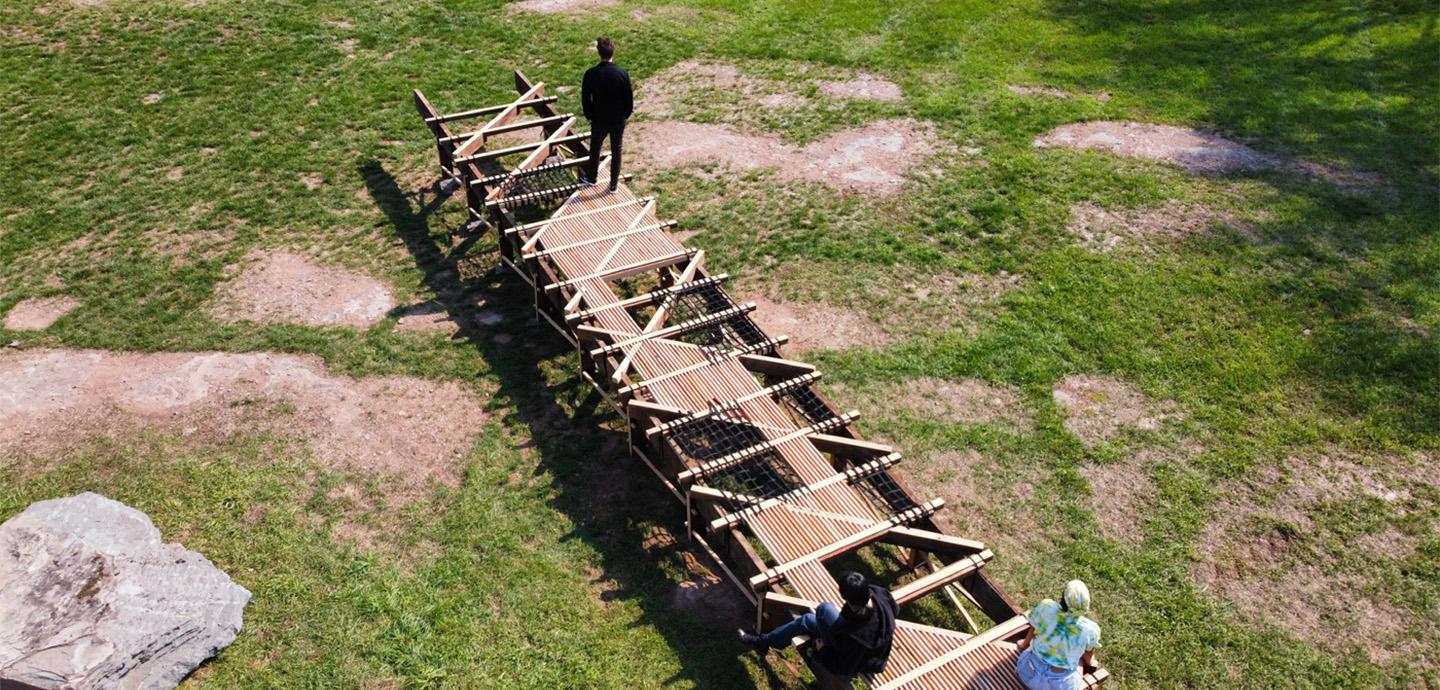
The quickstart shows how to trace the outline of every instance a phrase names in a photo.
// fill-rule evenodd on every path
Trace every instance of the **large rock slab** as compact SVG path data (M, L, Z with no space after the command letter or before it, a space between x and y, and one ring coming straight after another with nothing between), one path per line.
M199 554L175 544L162 544L160 532L144 513L100 495L88 492L75 496L38 502L0 526L0 688L153 690L173 688L200 664L230 644L241 628L243 610L252 594Z

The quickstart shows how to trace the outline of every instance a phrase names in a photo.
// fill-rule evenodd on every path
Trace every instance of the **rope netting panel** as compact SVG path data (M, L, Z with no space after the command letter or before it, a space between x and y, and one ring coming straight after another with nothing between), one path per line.
M686 423L671 430L669 436L685 454L701 464L763 444L768 440L763 432L748 421L733 419L721 414L712 414ZM720 490L762 498L779 496L799 488L804 484L778 451L770 447L733 466L711 473L702 480L706 485ZM736 500L730 509L737 510L747 504Z
M739 314L728 319L691 330L679 335L675 339L697 345L707 346L728 345L735 347L760 343L766 340L766 336L746 314ZM711 284L671 297L671 323L681 323L723 311L737 306L718 285Z
M908 492L898 484L890 472L882 468L866 474L854 484L876 509L892 517L903 512L920 506Z
M828 404L820 398L813 386L807 386L798 387L785 391L780 397L781 402L793 412L813 425L838 417Z
M576 172L571 168L564 166L564 162L557 156L551 156L544 164L514 175L502 183L507 187L501 200L501 207L511 210L542 205L566 197L575 190L578 181Z

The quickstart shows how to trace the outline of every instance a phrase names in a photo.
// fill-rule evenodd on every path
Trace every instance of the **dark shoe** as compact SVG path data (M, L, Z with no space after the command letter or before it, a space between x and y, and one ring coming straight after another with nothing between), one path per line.
M759 654L764 655L770 650L770 646L762 636L749 633L740 628L738 635L740 642L750 647Z
M594 181L582 174L579 178L579 185L586 187L594 185Z
M610 194L618 193L618 183L613 183L609 186L608 190Z

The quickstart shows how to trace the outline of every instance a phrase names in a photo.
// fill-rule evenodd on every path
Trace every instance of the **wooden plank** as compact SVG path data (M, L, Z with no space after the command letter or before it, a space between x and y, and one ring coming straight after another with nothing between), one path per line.
M817 449L823 452L855 460L866 460L877 455L885 455L894 451L891 447L881 444L827 434L817 434L810 437Z
M737 398L696 413L690 416L647 429L645 433L649 437L668 432L677 427L727 411L735 409L745 402L765 397L769 397L779 394L796 387L813 383L822 377L822 372L814 371L797 377L776 383L749 394Z
M705 361L665 373L621 388L616 392L623 397L630 395L636 391L652 384L675 377L691 373L697 370L716 365L716 361ZM737 358L753 351L760 351L781 345L789 339L785 336L778 336L730 351L717 361L722 361Z
M945 503L942 499L936 499L898 514L893 517L843 539L833 542L804 555L769 568L765 571L751 578L750 585L755 589L778 582L787 573L803 565L819 560L825 560L860 547L878 539L891 530L912 521L933 513L943 507Z
M756 304L751 302L734 306L715 313L705 315L656 331L635 335L625 340L610 344L591 351L591 356L600 356L609 354L622 348L640 344L649 340L665 338L724 321L753 312L756 308Z
M662 301L650 320L642 330L642 332L648 333L654 330L662 324L666 318L674 300L678 296L672 292L666 299ZM696 273L703 265L705 257L703 248L696 255L677 279L678 284L692 281Z
M427 124L434 122L440 123L483 116L498 112L515 104L511 103L486 107L444 115L437 115L425 118ZM535 107L548 104L552 104L559 99L555 96L550 96L517 103L522 107Z
M1029 627L1029 621L1023 616L1016 616L969 639L956 648L939 656L876 688L873 690L897 690L952 662L965 656L986 645L1002 640L1023 631Z
M515 101L502 107L494 117L473 136L455 148L455 154L457 158L467 156L482 147L485 142L488 129L506 124L514 119L518 115L519 109L519 104L543 93L544 84L542 82L534 85L530 90L523 94Z
M696 250L686 250L636 262L611 269L608 269L546 285L544 289L548 292L555 291L573 284L596 279L615 280L647 271L666 267L690 258Z
M565 216L553 215L548 219L544 221L516 226L516 232L528 232L533 229L537 229L535 233L530 236L521 248L522 253L531 251L538 243L541 237L553 223L587 217L593 215L617 210L636 203L646 203L654 200L654 197L643 197L606 206L566 215Z
M748 355L740 359L742 365L747 369L753 372L777 376L791 377L814 371L815 366L805 363L781 358L759 355Z
M569 250L613 240L623 239L635 235L657 230L663 230L676 224L675 220L666 220L600 236L552 247L526 255L526 258L543 258Z
M932 531L907 527L902 527L895 530L884 539L886 542L909 548L914 548L937 553L948 553L965 556L985 550L986 546L981 542L948 535Z
M514 181L520 178L526 172L542 164L545 159L549 156L556 140L563 138L563 134L570 131L577 119L572 116L548 138L544 141L519 164L509 172L506 179L495 185L486 198L487 202L501 198L508 192Z
M661 287L644 294L581 311L568 320L574 322L594 317L596 314L615 309L628 309L654 303L665 298L668 294L675 293L682 294L704 286L718 284L728 280L729 275L724 273L697 279L689 283L679 283L666 287Z
M461 157L456 158L456 164L469 163L478 163L520 153L524 153L542 145L548 139L544 140L522 144L511 147L489 151L484 151ZM550 142L554 145L560 145L572 141L579 141L589 137L589 132L581 132Z
M908 603L946 586L980 568L993 557L993 552L988 549L949 564L925 576L894 589L891 593L899 604Z

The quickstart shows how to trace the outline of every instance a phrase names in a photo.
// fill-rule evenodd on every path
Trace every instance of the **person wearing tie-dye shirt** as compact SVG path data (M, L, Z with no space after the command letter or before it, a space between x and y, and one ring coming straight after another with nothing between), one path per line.
M1100 647L1100 626L1084 615L1090 610L1090 594L1087 586L1080 579L1068 582L1059 601L1045 599L1028 613L1031 631L1018 647L1022 650L1017 663L1017 674L1030 690L1078 690L1084 687L1082 676L1084 669L1094 667L1093 651Z

